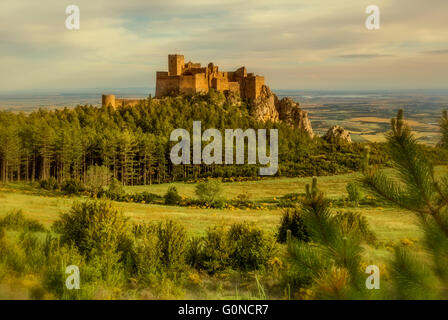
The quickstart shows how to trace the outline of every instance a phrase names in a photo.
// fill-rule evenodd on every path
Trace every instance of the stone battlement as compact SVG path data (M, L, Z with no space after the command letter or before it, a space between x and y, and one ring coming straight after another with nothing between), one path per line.
M156 72L156 98L173 95L201 93L207 93L211 88L226 93L232 93L244 98L256 100L259 96L264 83L264 77L248 73L245 67L241 67L235 71L225 72L219 71L219 67L210 62L207 67L201 67L201 64L189 62L185 63L183 55L168 55L168 71Z

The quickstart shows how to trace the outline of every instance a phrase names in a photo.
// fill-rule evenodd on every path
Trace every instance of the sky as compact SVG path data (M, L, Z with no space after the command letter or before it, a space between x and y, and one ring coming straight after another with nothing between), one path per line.
M167 55L171 53L184 54L186 61L200 62L205 65L212 61L223 71L230 71L244 65L251 72L265 76L266 83L273 89L320 90L448 89L448 1L444 0L247 0L191 0L187 1L173 0L1 0L0 5L0 92L23 90L75 90L81 88L155 88L155 72L167 70ZM80 9L80 30L67 30L65 26L66 15L65 10L68 5L77 5ZM380 30L368 30L365 26L367 5L377 5L380 9Z

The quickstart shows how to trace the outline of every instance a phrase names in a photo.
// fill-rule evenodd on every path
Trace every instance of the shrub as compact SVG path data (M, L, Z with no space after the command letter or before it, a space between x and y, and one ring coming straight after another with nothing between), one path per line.
M161 275L166 276L170 276L174 272L181 270L185 265L186 241L187 241L185 229L182 225L171 220L167 220L156 224L152 224L134 225L133 231L136 236L136 254L135 263L138 276L147 283L154 283Z
M226 201L222 199L218 199L216 200L211 203L211 207L218 209L223 209L226 205Z
M346 188L348 195L349 200L353 202L358 203L363 197L362 191L359 185L353 182L351 182L347 184Z
M133 196L136 202L154 203L157 200L163 199L162 198L161 196L157 194L151 193L145 191L145 192L140 193L138 194L134 194Z
M39 183L41 188L51 191L55 190L59 188L59 186L56 179L54 177L50 177L47 179L41 180Z
M180 195L179 195L176 187L172 186L173 187L169 187L169 188L164 196L164 203L167 205L174 205L178 204L181 199Z
M246 223L241 224L233 224L228 232L227 237L228 245L230 249L229 257L231 266L236 269L248 271L249 270L257 270L264 267L272 255L274 242L260 229Z
M247 271L260 269L263 268L271 257L274 250L275 242L260 229L244 223L245 224L233 224L228 231L222 226L218 226L208 229L206 237L202 239L195 239L190 241L187 257L189 264L205 270L212 274L216 272L224 270L231 267L237 270Z
M113 178L111 183L109 184L108 189L108 194L115 198L119 199L126 194L125 188L121 182L114 178Z
M62 299L92 299L93 295L90 291L89 281L90 282L97 280L100 276L96 274L92 274L92 270L86 270L85 260L74 246L56 246L53 251L49 252L47 259L47 267L43 269L42 284L43 288L52 294L57 298ZM68 275L65 272L67 266L74 265L79 267L82 272L80 272L80 290L68 290L65 285L66 280Z
M46 258L45 253L43 249L44 245L40 239L35 233L27 232L21 232L19 244L21 248L22 248L26 258L26 263L25 270L31 273L34 272L40 272L46 264Z
M368 224L367 219L363 216L361 214L348 211L349 212L339 212L333 216L336 222L341 228L344 234L353 234L353 233L357 234L364 240L368 242L372 242L376 241L376 237L374 233L370 228Z
M54 230L61 234L61 242L74 245L80 252L90 258L96 254L100 254L105 251L122 251L125 247L129 245L128 232L128 219L115 207L111 203L104 201L88 201L83 203L75 202L70 211L70 212L62 214L61 219L54 224Z
M228 246L228 242L226 236L226 231L224 227L220 226L216 226L208 229L206 237L203 240L203 246L199 266L212 274L216 272L224 270L229 267L230 262L229 257L230 250Z
M277 235L277 241L281 243L285 243L287 239L287 230L291 230L291 235L301 241L308 242L310 239L303 220L301 211L296 208L291 209L286 209L283 213L281 220L280 226Z
M160 253L158 249L158 241L154 226L152 225L139 225L134 227L134 231L138 237L136 245L136 262L137 272L140 277L145 280L149 280L148 276L156 273L160 268Z
M180 269L184 265L185 259L185 254L186 232L184 226L178 223L171 220L167 220L158 224L156 229L156 233L158 242L157 248L160 256L160 261L164 267L171 270L174 269Z
M78 180L72 179L68 179L64 181L61 187L61 189L65 194L70 195L76 195L80 192L84 191L84 187L82 183Z
M201 258L203 247L203 238L199 237L193 237L189 239L186 252L186 263L194 268L200 267L199 266L201 262Z
M250 199L250 194L246 192L240 194L232 201L236 207L242 207L242 208L246 207L250 207L254 205L254 204Z
M17 210L19 211L14 211L8 214L0 220L0 227L8 228L14 230L20 230L37 232L40 231L45 231L45 227L41 223L37 221L32 219L26 218L21 210Z
M220 182L216 180L208 180L210 181L199 183L196 187L195 192L199 199L208 203L213 203L218 197L222 191L222 187Z

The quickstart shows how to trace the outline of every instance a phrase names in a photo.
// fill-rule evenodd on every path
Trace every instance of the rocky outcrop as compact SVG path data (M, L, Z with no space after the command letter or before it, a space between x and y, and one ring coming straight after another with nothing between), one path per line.
M352 143L351 137L350 136L350 132L346 130L342 127L338 125L333 125L327 132L323 137L323 139L330 143L340 144L341 143Z
M279 113L277 109L278 99L276 95L272 93L269 87L264 84L261 89L261 92L259 96L254 102L252 110L252 116L258 121L266 122L267 121L277 122L279 119Z
M280 120L292 127L300 130L312 137L314 136L310 121L308 117L308 113L300 108L301 105L289 98L284 98L280 100L278 98L274 93L273 94L267 85L263 85L261 89L261 94L254 102L251 113L256 120L264 122L269 121L276 122Z
M311 125L311 123L308 117L308 113L300 108L301 105L289 98L285 97L279 101L278 100L277 109L279 113L279 119L283 121L292 127L297 128L308 134L312 138L314 135Z

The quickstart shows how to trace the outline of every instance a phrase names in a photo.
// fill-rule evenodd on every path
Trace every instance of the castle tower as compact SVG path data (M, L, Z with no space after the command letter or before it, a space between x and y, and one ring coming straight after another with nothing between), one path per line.
M102 106L105 107L109 105L111 105L114 109L116 106L115 95L110 95L112 94L106 95L103 94L102 97Z
M181 75L184 67L184 56L175 54L173 55L168 55L169 76L177 76Z

